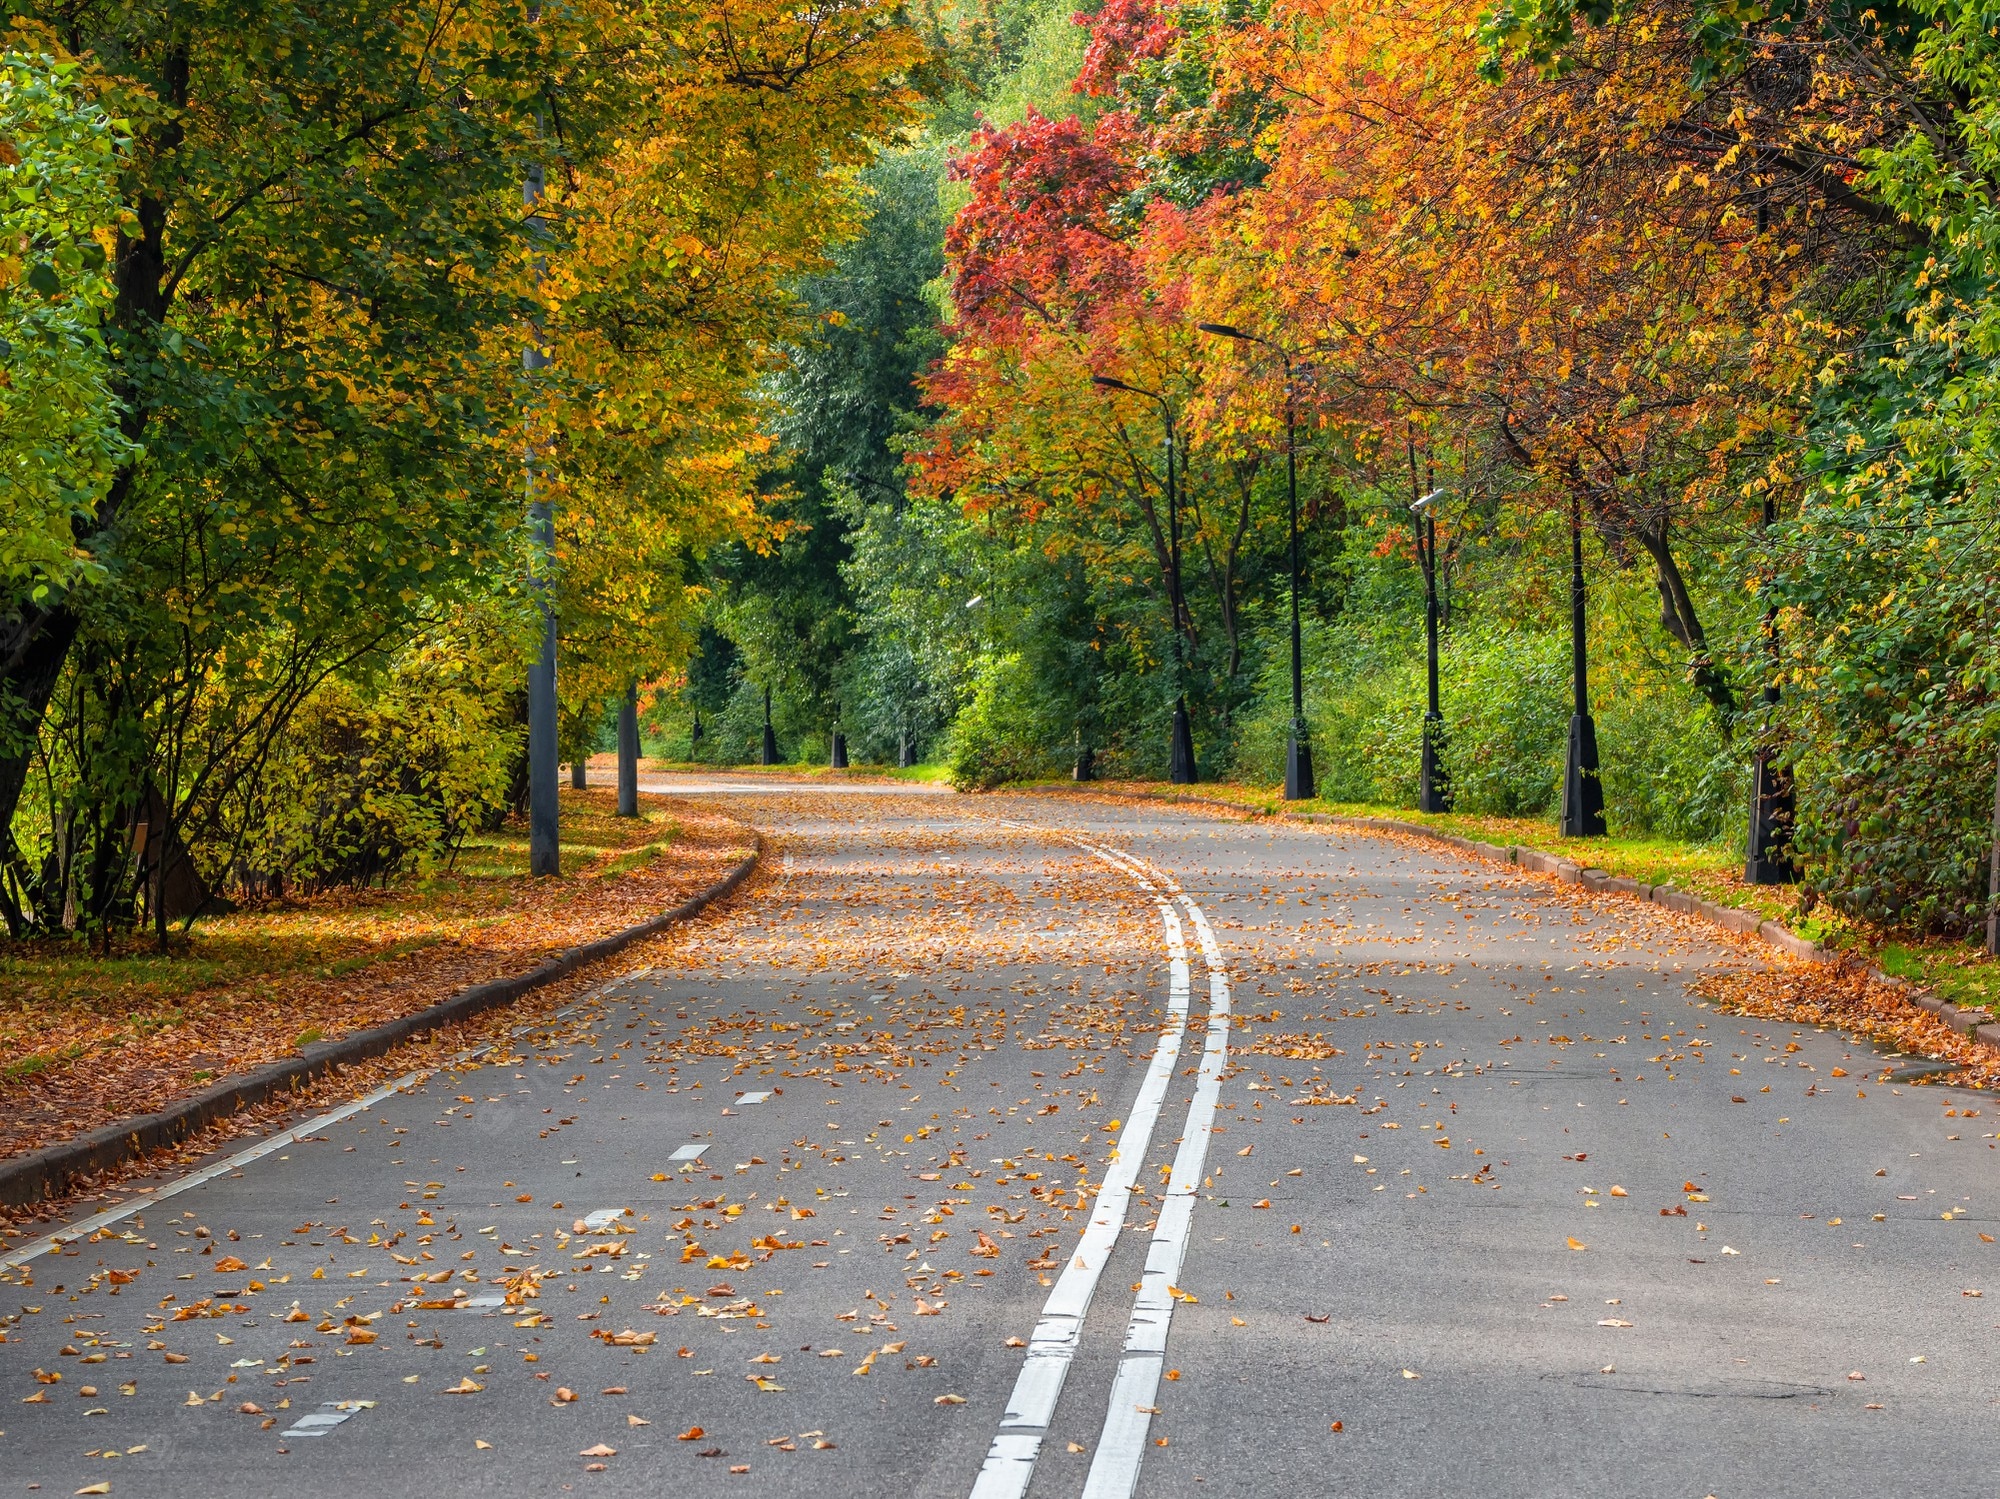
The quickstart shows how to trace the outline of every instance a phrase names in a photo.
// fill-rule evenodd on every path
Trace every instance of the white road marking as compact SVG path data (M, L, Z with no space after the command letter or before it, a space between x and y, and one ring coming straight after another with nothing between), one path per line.
M1124 1351L1113 1386L1105 1421L1083 1491L1083 1499L1129 1499L1135 1491L1157 1396L1178 1281L1187 1245L1227 1057L1232 995L1227 972L1216 938L1199 907L1183 893L1179 897L1196 929L1209 974L1210 996L1208 1027L1197 1085L1127 1329Z
M376 1402L372 1401L347 1401L323 1403L317 1412L302 1416L280 1436L323 1436L348 1420L360 1410L373 1407Z
M1183 929L1171 905L1162 900L1158 906L1170 957L1169 1014L1130 1114L1118 1137L1087 1229L1060 1276L1031 1337L1021 1370L972 1493L972 1499L1020 1499L1027 1489L1077 1346L1094 1291L1124 1221L1130 1194L1146 1155L1182 1043L1189 1004L1189 974ZM1112 851L1082 843L1093 854L1135 878L1149 892L1157 888L1135 864Z
M709 1146L701 1143L694 1143L680 1146L669 1157L670 1162L691 1162L700 1160Z
M452 1071L502 1046L500 1041L466 1051L431 1072L410 1072L340 1107L292 1127L196 1171L6 1253L0 1255L0 1275L45 1254L52 1253L174 1197L241 1169L283 1148L337 1124L443 1072ZM506 1038L509 1043L522 1035L566 1019L618 987L651 972L650 965L605 983L582 999L542 1020L512 1029Z
M595 1209L587 1214L583 1220L587 1230L601 1229L608 1226L625 1216L627 1210L621 1207Z
M759 1091L744 1094L737 1102L744 1106L760 1104L769 1099L773 1094L769 1091Z

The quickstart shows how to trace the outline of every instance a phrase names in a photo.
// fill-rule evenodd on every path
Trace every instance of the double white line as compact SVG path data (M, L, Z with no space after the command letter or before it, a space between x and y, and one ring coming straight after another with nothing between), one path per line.
M1181 1051L1189 1010L1189 971L1184 930L1170 898L1177 899L1195 927L1209 976L1209 1020L1199 1076L1134 1305L1103 1429L1084 1488L1085 1499L1129 1499L1136 1486L1157 1393L1175 1297L1227 1053L1231 992L1219 948L1203 913L1170 876L1121 852L1085 843L1080 845L1156 895L1170 961L1169 1011L1143 1082L1114 1149L1090 1222L1044 1307L1005 1412L972 1493L972 1499L1021 1499L1029 1485L1099 1279L1115 1243Z

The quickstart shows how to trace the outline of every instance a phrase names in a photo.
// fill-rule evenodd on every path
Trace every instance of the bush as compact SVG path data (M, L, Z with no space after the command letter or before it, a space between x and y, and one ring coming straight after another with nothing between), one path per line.
M380 883L442 863L506 796L509 770L522 731L511 720L504 697L481 690L486 675L465 658L443 648L427 647L410 652L378 682L329 679L301 706L262 773L226 811L219 837L203 840L210 851L220 845L233 855L228 873L250 894L279 894L288 883L308 891Z
M1065 747L1055 742L1057 728L1047 721L1047 711L1032 674L1017 655L987 658L981 665L971 699L956 715L945 738L944 759L952 784L960 790L988 789L1007 782L1031 780L1055 774L1067 764Z

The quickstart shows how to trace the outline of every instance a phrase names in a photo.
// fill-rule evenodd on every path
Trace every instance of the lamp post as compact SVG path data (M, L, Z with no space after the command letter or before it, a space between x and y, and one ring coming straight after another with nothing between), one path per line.
M557 622L552 599L552 572L555 536L552 502L537 495L531 443L524 453L528 506L529 539L535 561L531 582L542 624L540 648L528 680L529 857L531 877L560 876L558 767ZM532 234L539 235L539 201L545 184L542 164L529 165L522 182L522 196ZM539 329L532 327L522 351L523 371L530 377L550 363ZM542 263L539 254L535 261L535 280L541 281ZM531 7L530 20L539 18L539 5Z
M1290 582L1291 718L1288 737L1284 799L1291 800L1311 799L1316 792L1308 731L1303 714L1300 603L1301 575L1298 518L1295 409L1292 363L1290 351L1229 324L1203 322L1196 325L1201 332L1271 348L1282 358L1284 373Z
M1795 812L1794 786L1789 771L1777 761L1777 748L1768 744L1758 749L1754 761L1751 812L1746 858L1746 881L1753 884L1785 884L1795 882L1797 875L1788 853ZM1763 689L1763 702L1769 710L1781 700L1776 678L1778 663L1777 611L1774 606L1767 608L1763 625L1767 651L1771 659L1771 676ZM1775 499L1765 496L1762 522L1766 531L1776 520Z
M1175 456L1174 425L1171 409L1164 396L1106 375L1092 375L1091 383L1100 388L1137 394L1157 402L1161 410L1165 437L1165 484L1169 525L1169 588L1173 630L1175 694L1170 745L1169 779L1172 784L1192 784L1198 779L1185 700L1182 626L1186 617L1181 577L1177 495L1174 462Z
M630 683L621 703L618 722L617 815L621 817L634 817L638 816L637 785L639 749L639 729L636 682Z
M1571 594L1573 683L1574 695L1563 796L1561 830L1567 837L1597 837L1606 833L1595 729L1588 707L1586 629L1586 595L1582 557L1582 525L1580 496L1571 492Z
M841 717L837 708L835 726L832 733L829 763L830 768L837 769L850 768L845 734L841 726Z
M1422 728L1420 809L1427 812L1450 812L1453 799L1448 776L1440 762L1445 742L1440 697L1438 558L1434 507L1444 493L1434 489L1411 504L1415 520L1417 550L1425 586L1428 690L1427 707Z
M771 706L771 692L767 685L763 690L764 719L762 728L761 763L766 766L776 765L778 761L778 753L776 739L770 716Z

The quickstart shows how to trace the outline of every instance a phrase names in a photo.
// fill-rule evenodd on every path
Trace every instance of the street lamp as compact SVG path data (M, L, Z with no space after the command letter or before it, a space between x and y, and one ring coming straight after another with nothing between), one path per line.
M1416 544L1425 587L1428 682L1427 708L1422 729L1420 809L1427 812L1450 812L1453 800L1448 777L1441 764L1444 736L1440 699L1438 560L1434 507L1445 491L1434 489L1410 505L1416 520Z
M1588 707L1586 636L1586 595L1582 557L1582 525L1580 496L1571 492L1571 592L1573 683L1574 695L1563 796L1561 830L1567 837L1597 837L1606 833L1595 729Z
M1196 327L1204 333L1272 348L1283 361L1284 372L1290 577L1291 717L1288 739L1284 799L1289 800L1311 799L1316 793L1308 732L1303 713L1300 608L1300 567L1297 489L1295 407L1290 351L1229 324L1201 322Z
M764 719L762 728L761 763L766 766L776 765L778 761L777 743L771 719L771 692L767 685L763 690Z
M1174 428L1171 407L1162 395L1105 375L1091 375L1091 383L1099 388L1138 394L1159 404L1165 433L1166 485L1170 546L1169 586L1174 646L1175 699L1170 748L1169 779L1172 784L1193 784L1197 778L1189 718L1185 702L1182 628L1186 615L1181 577L1177 495L1174 462Z

